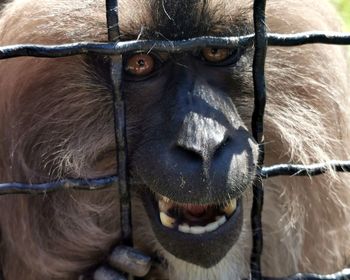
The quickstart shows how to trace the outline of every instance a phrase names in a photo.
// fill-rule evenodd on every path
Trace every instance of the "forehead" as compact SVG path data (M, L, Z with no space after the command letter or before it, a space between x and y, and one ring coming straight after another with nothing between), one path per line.
M119 22L122 40L137 39L167 39L174 40L206 35L232 35L245 34L252 31L252 7L251 0L118 0ZM105 0L86 0L82 1L74 0L14 0L3 10L3 14L0 20L0 40L1 44L22 43L64 43L75 41L107 41Z
M164 39L181 39L205 35L236 35L248 32L251 26L252 14L252 6L249 1L221 0L154 0L124 0L119 3L120 26L124 39L140 38L143 39L151 38Z

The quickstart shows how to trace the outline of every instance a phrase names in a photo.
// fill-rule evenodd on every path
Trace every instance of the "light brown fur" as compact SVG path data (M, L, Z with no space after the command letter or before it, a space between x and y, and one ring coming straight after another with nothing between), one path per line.
M103 81L92 80L93 70L80 57L57 59L18 58L0 62L0 181L40 181L67 175L93 177L114 173L114 153L108 153L100 160L100 152L113 150L113 126L112 122L108 87ZM266 66L268 99L266 117L266 165L289 162L311 163L350 158L349 74L344 47L313 45L293 48L270 48ZM118 243L118 198L114 189L91 193L71 192L64 191L40 197L8 195L0 198L1 264L6 280L76 279L85 270L103 260L112 245ZM263 216L264 241L263 274L269 276L284 276L298 272L332 273L350 264L350 200L349 175L331 174L314 178L280 177L265 181L266 195ZM0 20L0 45L20 43L60 43L85 40L94 41L107 41L103 1L16 0L3 10ZM236 279L247 275L251 242L249 215L251 196L249 190L245 195L245 214L243 231L237 243L223 260L213 268L206 270L179 260L164 251L155 239L137 194L133 193L133 212L136 246L149 253L158 251L168 259L169 270L159 272L167 279ZM305 0L268 1L268 31L285 33L314 30L339 31L338 17L327 1ZM122 31L130 37L139 34L142 38L142 27L153 23L149 17L150 7L147 1L125 0L120 3ZM220 11L225 11L225 17L233 21L252 6L244 1L212 1L208 3L217 10L218 23L223 16ZM251 98L237 107L249 127L252 104ZM251 67L247 70L246 89L251 90Z

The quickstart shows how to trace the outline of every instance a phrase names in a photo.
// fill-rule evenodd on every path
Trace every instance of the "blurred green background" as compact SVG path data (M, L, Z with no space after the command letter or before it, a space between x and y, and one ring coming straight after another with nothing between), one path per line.
M333 0L342 15L345 22L345 29L350 32L350 0Z

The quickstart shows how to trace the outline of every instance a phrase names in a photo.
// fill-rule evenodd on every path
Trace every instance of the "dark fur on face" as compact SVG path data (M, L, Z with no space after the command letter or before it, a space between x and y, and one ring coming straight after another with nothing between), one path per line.
M142 204L143 190L132 188L135 246L152 255L158 254L166 259L168 265L159 272L165 279L237 279L247 276L251 241L249 228L250 190L246 189L254 168L254 148L242 144L242 152L250 154L249 171L234 173L233 181L243 174L250 175L231 184L218 184L219 191L199 192L200 185L187 174L185 188L194 187L194 193L185 195L177 189L178 177L168 170L157 170L155 177L150 175L158 159L160 167L167 162L165 143L176 134L171 128L180 130L188 112L186 100L182 101L181 88L190 88L199 103L196 113L200 115L210 112L205 105L209 104L220 109L211 118L240 134L239 141L247 142L253 101L251 69L252 48L248 48L233 67L218 70L203 65L188 54L172 57L155 79L147 82L126 82L128 132L131 172L146 181L151 190L185 203L198 203L219 202L243 192L243 214L242 230L235 244L215 266L205 269L176 257L160 244L153 231ZM107 58L78 56L58 59L19 58L0 62L0 181L40 182L65 177L96 177L115 173L115 160L112 102ZM0 198L1 264L6 280L19 279L76 279L82 273L102 261L119 238L119 210L117 192L111 189L92 193L62 191L42 197L12 195ZM349 75L344 52L340 47L315 45L296 48L270 48L266 67L268 96L266 119L266 164L291 161L302 163L320 162L348 157L349 143ZM346 175L333 175L314 178L277 178L266 181L266 198L263 216L264 238L263 273L269 276L289 275L298 271L329 273L341 268L349 261L350 242L348 236L350 221L350 192ZM232 36L252 33L252 4L246 1L147 1L125 0L120 2L121 40L148 39L176 40L205 35ZM4 7L0 20L0 44L35 43L51 44L82 41L107 41L104 1L46 1L14 0ZM294 32L317 29L338 31L339 25L327 1L305 0L269 1L267 25L272 32ZM169 185L165 190L162 174L170 176ZM174 121L169 129L165 121ZM180 143L189 143L187 138ZM233 150L241 145L232 145ZM201 88L208 90L204 95Z

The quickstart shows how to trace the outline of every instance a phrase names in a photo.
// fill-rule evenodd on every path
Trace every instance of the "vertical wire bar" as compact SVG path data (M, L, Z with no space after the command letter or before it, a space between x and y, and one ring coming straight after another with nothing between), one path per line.
M253 136L259 145L258 170L257 169L259 175L264 161L264 147L263 124L266 99L265 70L265 63L267 47L267 36L265 22L265 16L266 0L254 0L254 7L255 49L253 67L254 93L254 110L252 118L252 128ZM263 236L261 219L264 195L263 190L262 179L258 176L257 176L253 185L253 202L251 216L251 220L253 236L253 244L251 258L251 278L255 280L262 280L261 269L261 256L263 248Z
M121 89L122 79L122 55L114 55L110 57L110 70L112 85L113 97L114 123L116 139L116 157L118 177L119 178L117 186L119 187L120 207L121 242L125 245L132 246L132 235L131 212L131 208L129 186L129 182L127 172L127 150L126 127L126 121L125 114L126 108L123 93ZM108 32L108 41L113 42L119 40L120 35L118 13L118 0L106 0Z
M108 34L108 38L109 42L114 42L118 40L120 35L119 24L118 5L118 0L106 0L107 18Z

